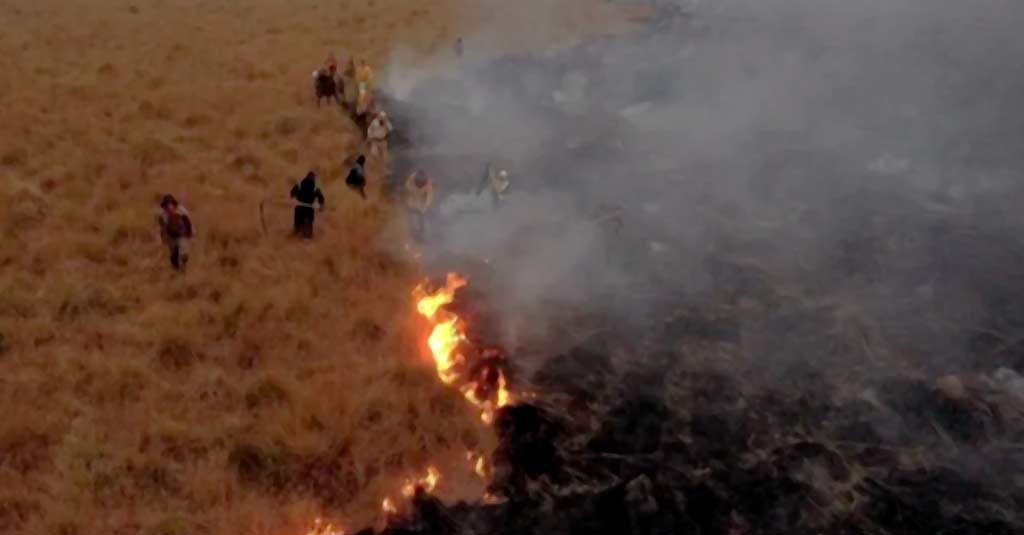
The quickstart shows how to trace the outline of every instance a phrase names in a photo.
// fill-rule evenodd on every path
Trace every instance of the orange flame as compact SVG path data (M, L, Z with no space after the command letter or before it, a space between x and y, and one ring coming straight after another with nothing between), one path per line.
M402 494L408 498L412 498L415 494L417 488L420 488L425 492L429 493L433 491L440 479L440 474L436 467L429 467L425 476L417 480L407 480L402 489Z
M511 396L507 387L506 380L503 373L499 373L498 378L497 407L502 408L509 405L511 402Z
M493 423L496 410L511 404L512 400L504 374L498 371L496 390L482 398L478 389L480 385L476 382L461 376L459 367L466 364L466 357L458 350L466 340L463 323L455 313L444 310L444 306L453 303L458 290L467 285L467 280L456 273L448 273L444 286L432 292L427 290L426 284L422 284L413 291L418 312L433 323L427 343L436 366L438 376L446 385L453 385L463 379L457 390L470 402L481 409L481 420L487 424Z
M480 456L477 460L475 464L475 471L478 476L482 478L487 478L487 470L486 461L484 457Z
M428 294L423 285L418 286L414 291L414 295L418 300L417 305L417 309L419 313L429 319L434 317L437 311L442 307L453 302L456 291L467 284L466 279L454 273L449 273L446 278L446 283L444 287L433 293Z
M428 340L428 344L435 359L438 375L445 384L451 384L459 377L453 368L463 361L463 357L455 352L463 337L457 325L458 319L453 318L435 325Z
M338 528L329 523L324 523L321 518L316 518L313 525L309 531L307 531L305 535L345 535L345 530Z
M502 497L488 492L484 494L483 499L484 503L488 505L494 505L502 503L507 500Z
M456 314L442 308L454 302L456 292L467 285L467 280L455 273L448 273L444 287L429 292L425 283L416 287L413 292L418 313L431 322L432 327L427 343L435 363L438 376L444 384L453 385L462 378L462 382L457 385L458 390L468 401L481 410L481 419L490 425L494 420L496 410L513 403L504 374L497 369L496 392L480 388L482 384L461 376L459 367L466 364L466 357L458 349L466 340L464 325ZM431 494L442 476L436 467L430 466L423 477L406 480L401 488L402 495L408 499L415 496L417 488ZM467 458L473 465L474 472L480 477L486 479L491 469L486 456L467 452ZM318 517L312 529L304 535L345 535L345 531L330 524L325 524ZM399 507L390 496L382 500L381 506L386 523L388 516L399 514ZM487 492L483 498L485 503L492 504L503 502L503 498Z

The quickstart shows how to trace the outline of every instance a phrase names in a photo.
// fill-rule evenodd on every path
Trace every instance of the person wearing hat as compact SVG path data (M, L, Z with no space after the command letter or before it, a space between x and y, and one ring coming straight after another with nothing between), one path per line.
M290 192L290 197L295 200L293 231L295 235L308 239L313 238L313 226L315 218L315 205L319 206L320 211L324 210L325 199L316 182L316 174L311 170L301 181L293 186Z
M426 215L433 202L434 192L432 182L422 170L417 169L407 177L405 185L405 202L410 214L413 234L418 239L423 239L426 229Z
M486 167L485 172L479 184L477 191L477 195L481 195L485 190L489 190L491 196L493 209L497 209L500 203L504 200L504 196L510 185L508 174L504 169L500 170L496 170L492 164L488 163Z
M380 111L369 125L367 131L367 140L369 147L370 154L375 157L384 157L387 153L387 138L393 128L386 112Z
M187 210L178 202L174 196L168 194L163 196L161 200L158 221L161 231L161 238L164 244L168 247L171 265L175 270L184 270L188 260L188 241L193 235L193 226Z

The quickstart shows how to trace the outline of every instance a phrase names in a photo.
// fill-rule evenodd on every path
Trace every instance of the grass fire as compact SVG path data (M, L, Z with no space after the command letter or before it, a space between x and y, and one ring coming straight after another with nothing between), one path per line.
M1014 535L1024 533L1024 156L1019 100L1024 91L1024 3L1001 0L518 0L374 0L363 2L192 0L4 0L0 16L0 407L0 533L15 535Z

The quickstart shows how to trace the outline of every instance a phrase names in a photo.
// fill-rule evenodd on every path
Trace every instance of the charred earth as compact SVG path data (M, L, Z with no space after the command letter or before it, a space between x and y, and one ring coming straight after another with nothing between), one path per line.
M831 147L814 125L771 131L750 126L725 154L685 153L688 149L661 145L641 126L661 109L674 109L681 88L694 95L717 88L703 70L712 61L700 52L741 35L754 43L761 26L745 20L709 20L670 9L645 34L596 40L545 55L505 58L471 66L464 79L426 80L407 98L388 103L406 136L398 166L427 166L453 189L473 187L477 162L465 154L445 153L452 137L465 138L464 125L487 117L464 107L473 91L529 102L529 112L547 118L534 146L513 170L524 201L554 192L567 196L575 216L611 199L617 206L616 226L603 217L591 219L600 247L574 260L570 272L583 290L547 296L534 317L559 327L507 343L512 389L533 393L496 412L499 439L490 491L501 502L446 505L421 492L407 517L393 518L385 534L483 534L1001 534L1024 533L1024 445L1024 283L1019 274L1024 245L1012 215L1021 187L963 190L952 180L927 188L910 184L931 168L969 177L1022 167L1019 153L990 144L960 153L944 152L919 166L877 161L881 134ZM474 292L453 305L473 309L475 336L505 344L508 288L501 285L524 248L499 248L498 256L457 264L474 282ZM448 270L461 251L444 235L458 233L458 222L439 222L434 268ZM868 132L879 133L885 111L867 112L875 103L846 87L852 112ZM1010 78L973 96L995 107L1006 105L1010 88L1024 89L1024 79ZM828 63L830 53L795 38L772 45ZM615 62L617 56L655 58L668 49L697 51L670 61ZM514 226L495 240L528 244L535 229ZM1002 128L998 119L987 128L967 123L956 134L971 140ZM962 58L946 56L920 68L965 69ZM953 80L940 104L952 107L966 87ZM662 210L688 215L676 226L666 225ZM739 202L730 186L751 192ZM807 102L811 112L834 102ZM1019 132L1000 144L1024 142Z

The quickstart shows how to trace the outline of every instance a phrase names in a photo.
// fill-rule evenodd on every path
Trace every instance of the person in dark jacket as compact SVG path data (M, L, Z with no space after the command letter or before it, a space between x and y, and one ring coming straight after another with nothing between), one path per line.
M188 241L193 235L193 226L187 210L171 195L164 195L160 203L160 209L158 217L158 221L161 231L161 239L168 248L172 267L177 270L184 270L188 260L188 251L187 247Z
M313 238L313 225L315 217L314 205L318 204L321 212L325 204L325 199L316 182L316 175L311 170L301 181L292 187L290 196L296 203L294 210L294 233L308 239Z
M361 155L357 158L355 165L352 166L346 179L346 184L358 193L364 200L367 199L365 188L366 184L365 169L364 167L366 160L365 156Z

